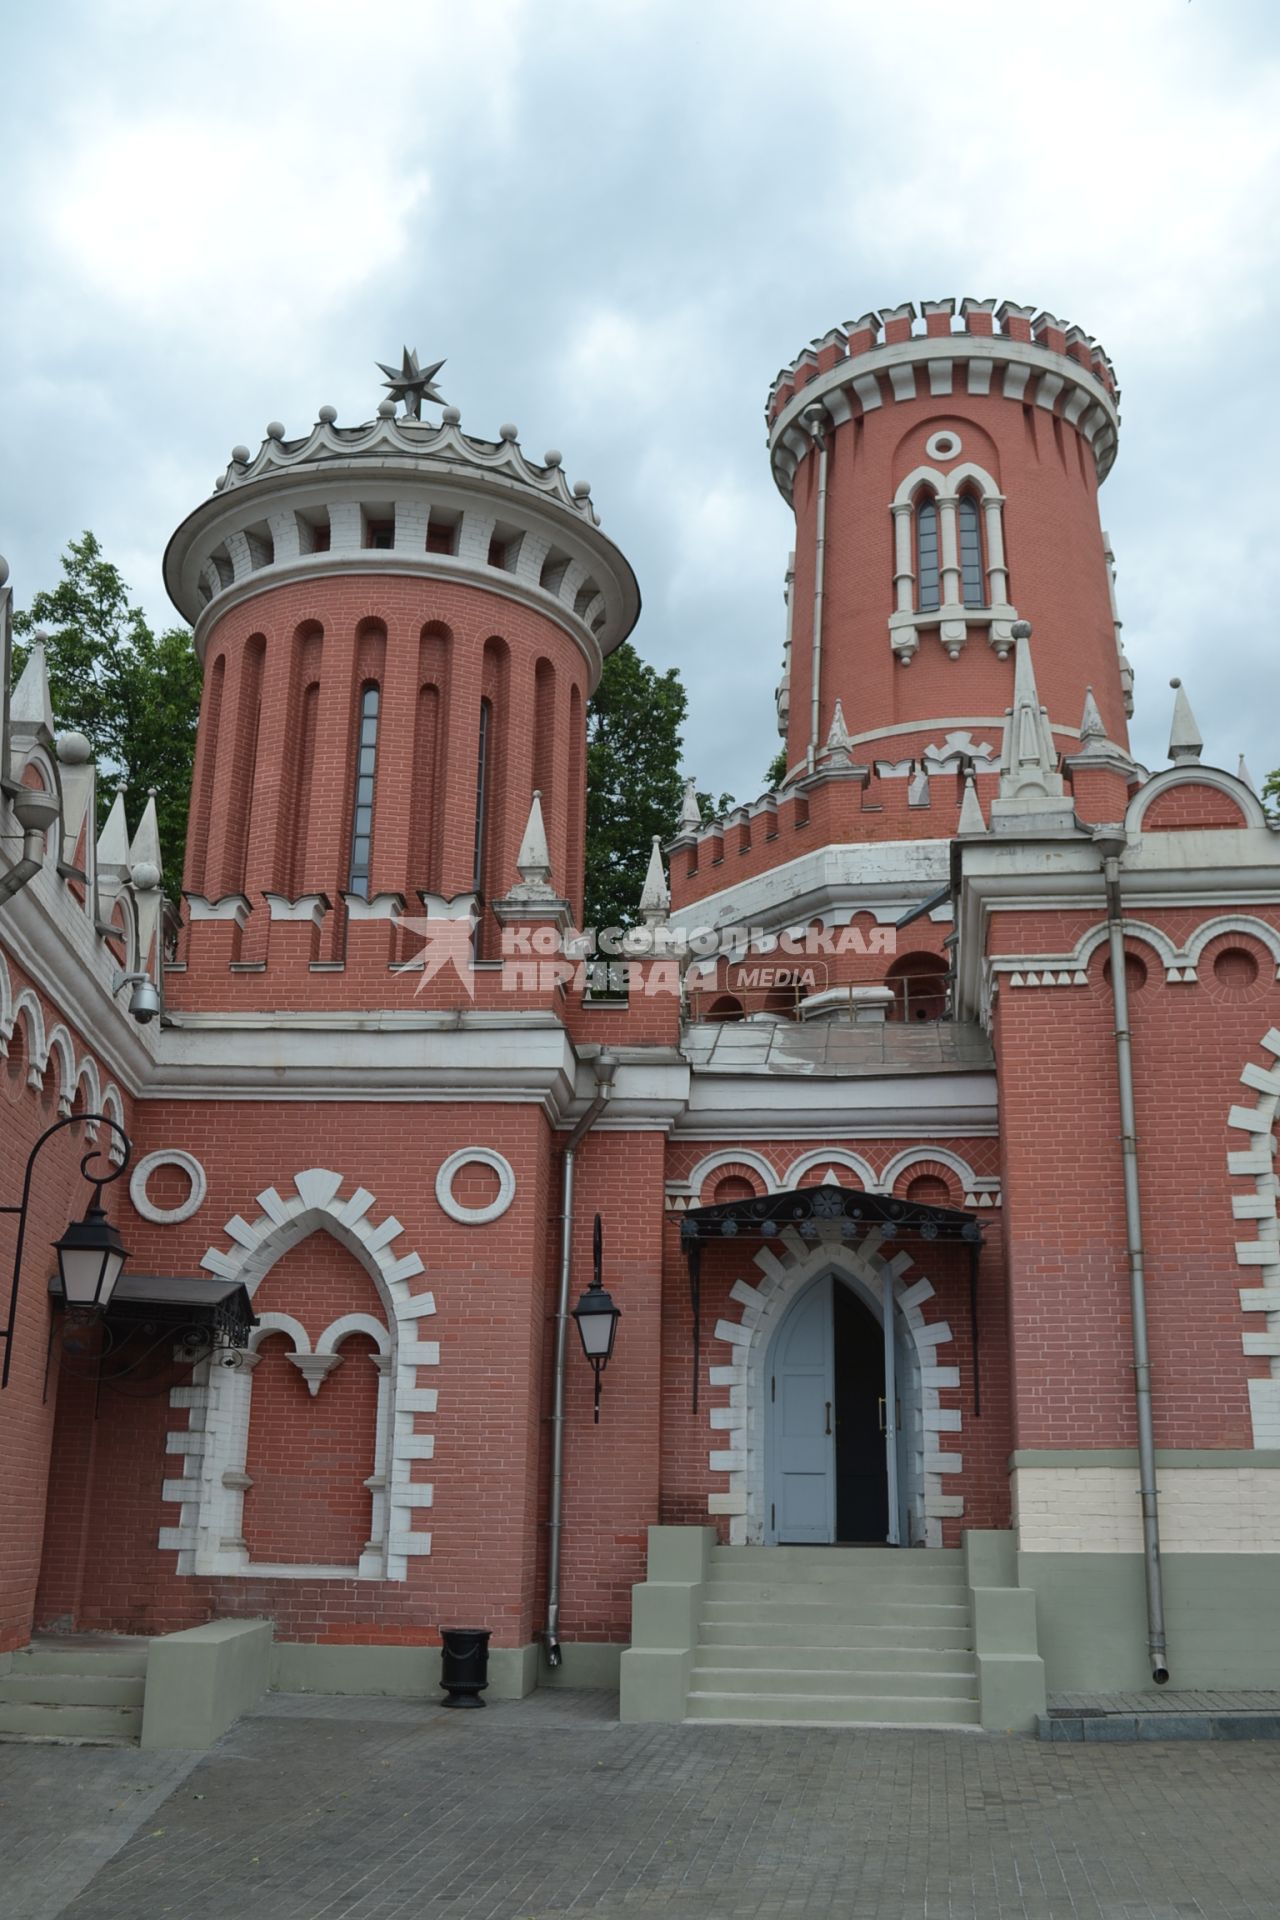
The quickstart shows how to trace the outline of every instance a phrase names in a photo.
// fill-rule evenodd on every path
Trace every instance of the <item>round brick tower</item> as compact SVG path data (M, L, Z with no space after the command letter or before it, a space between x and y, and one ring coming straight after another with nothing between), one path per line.
M585 708L604 658L634 627L640 599L630 565L600 530L586 482L567 483L558 452L532 464L509 425L495 442L465 435L451 406L438 427L419 418L420 390L404 418L384 399L373 422L341 428L331 407L298 439L273 422L257 454L238 446L214 493L177 528L166 553L165 580L176 606L191 623L205 676L184 883L192 922L187 964L274 972L288 942L267 934L273 922L306 936L305 964L337 970L354 924L422 913L425 895L445 902L475 893L483 906L474 952L484 959L497 947L490 905L516 880L515 861L535 789L540 790L555 888L580 909L585 792Z
M1108 357L1079 329L1029 307L964 299L923 302L921 330L912 304L867 315L824 336L777 377L767 408L774 480L797 514L794 570L789 587L788 657L779 702L791 780L813 771L835 721L857 760L871 765L916 761L950 732L1000 726L1013 698L1013 622L1033 623L1038 691L1061 751L1077 752L1086 688L1091 685L1110 741L1124 746L1130 674L1119 644L1106 540L1098 518L1097 493L1117 450L1118 392Z

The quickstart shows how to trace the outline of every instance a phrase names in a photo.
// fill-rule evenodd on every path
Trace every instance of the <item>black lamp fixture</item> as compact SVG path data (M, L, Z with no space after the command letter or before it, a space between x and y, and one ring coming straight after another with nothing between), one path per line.
M584 1353L594 1372L594 1422L599 1424L600 1412L601 1376L611 1356L621 1311L602 1284L602 1217L597 1213L594 1218L593 1235L593 1276L589 1288L580 1297L571 1314L577 1325Z
M103 1114L70 1115L53 1123L36 1141L27 1160L21 1203L0 1207L0 1214L17 1214L18 1227L7 1320L0 1333L4 1346L3 1370L0 1374L0 1390L9 1384L18 1297L34 1167L41 1149L53 1135L72 1125L107 1127L118 1138L124 1150L115 1169L100 1175L90 1171L90 1162L106 1160L103 1148L95 1146L80 1161L81 1176L93 1185L93 1195L83 1220L70 1222L60 1239L53 1243L58 1259L60 1297L67 1311L88 1317L101 1315L109 1304L128 1255L118 1230L108 1221L101 1205L102 1187L121 1176L127 1166L132 1146L123 1128Z

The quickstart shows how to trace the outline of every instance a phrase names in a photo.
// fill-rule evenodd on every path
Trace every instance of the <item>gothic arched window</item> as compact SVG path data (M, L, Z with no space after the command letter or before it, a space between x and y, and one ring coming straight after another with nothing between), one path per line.
M939 530L937 504L932 494L923 494L917 503L915 510L916 542L917 610L921 612L938 610L940 603Z
M369 896L371 843L379 700L379 686L371 681L363 687L361 694L348 891L366 900Z
M967 607L983 607L986 603L980 509L977 501L971 493L965 492L960 497L958 504L958 535L963 604Z

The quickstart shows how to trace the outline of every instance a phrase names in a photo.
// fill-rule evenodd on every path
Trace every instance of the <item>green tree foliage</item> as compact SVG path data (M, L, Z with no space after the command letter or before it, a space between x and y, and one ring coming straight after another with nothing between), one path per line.
M776 790L781 786L787 772L787 750L784 742L766 770L765 779L766 790Z
M1262 793L1263 802L1273 816L1280 818L1280 768L1276 768L1265 780Z
M654 833L666 840L675 832L683 790L680 762L687 696L676 668L661 673L644 662L628 641L606 658L601 680L588 711L585 923L587 927L628 926L636 920ZM732 797L724 793L717 801L700 791L698 800L705 819L717 816L733 806Z
M97 538L87 530L62 556L62 579L53 590L36 593L29 609L14 616L15 634L28 636L38 627L46 630L51 701L59 728L81 731L90 742L99 765L99 825L106 814L118 779L128 782L130 825L137 824L148 788L155 787L166 891L175 899L180 888L201 678L187 628L152 631L116 567L104 558ZM15 646L15 671L20 671L25 650Z

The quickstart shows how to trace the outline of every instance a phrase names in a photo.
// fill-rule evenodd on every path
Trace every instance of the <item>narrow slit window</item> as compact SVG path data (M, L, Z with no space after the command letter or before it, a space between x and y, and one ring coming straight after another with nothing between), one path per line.
M371 847L379 702L379 689L376 683L367 683L362 690L361 698L348 891L366 900L369 896Z
M940 606L939 540L937 505L932 496L924 496L915 508L918 602L918 612L937 611Z
M489 699L481 699L477 762L475 834L473 874L473 888L482 898L485 879L485 853L488 758L492 708Z
M963 494L959 500L958 513L959 549L961 566L963 603L966 607L983 607L986 602L983 563L980 512L977 501L970 494Z

